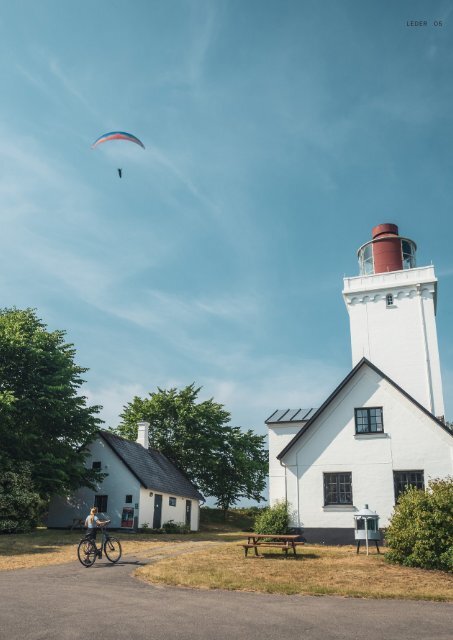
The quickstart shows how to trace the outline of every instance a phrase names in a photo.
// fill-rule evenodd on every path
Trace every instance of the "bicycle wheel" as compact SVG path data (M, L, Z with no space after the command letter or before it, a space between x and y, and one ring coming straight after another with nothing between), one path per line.
M82 539L79 544L77 552L79 560L83 566L88 567L92 566L96 559L97 553L96 548L94 543L90 540Z
M121 557L122 553L121 545L118 539L113 537L109 537L104 544L104 552L107 558L110 562L115 563L119 561Z

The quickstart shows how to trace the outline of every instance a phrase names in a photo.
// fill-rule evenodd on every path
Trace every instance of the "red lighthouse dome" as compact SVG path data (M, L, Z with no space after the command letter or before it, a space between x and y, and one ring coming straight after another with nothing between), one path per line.
M358 251L358 256L361 275L366 275L394 271L398 271L415 267L415 261L416 245L411 239L400 237L397 225L390 223L384 223L376 226L372 230L372 240L361 246Z

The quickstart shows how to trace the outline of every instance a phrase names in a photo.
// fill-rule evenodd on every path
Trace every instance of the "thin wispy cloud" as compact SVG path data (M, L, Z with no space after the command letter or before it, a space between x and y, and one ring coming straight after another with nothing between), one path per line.
M191 11L190 30L191 42L187 59L187 75L189 84L194 85L198 85L203 77L205 62L212 41L215 36L216 28L216 23L222 10L222 3L205 2L199 2L191 3Z
M356 250L379 222L392 221L437 263L450 252L452 188L449 169L453 112L450 82L453 48L447 26L409 31L401 21L401 8L354 2L235 2L188 0L177 3L137 2L126 8L119 3L94 3L90 17L63 2L51 12L45 4L30 3L27 12L17 3L4 3L0 24L2 99L0 103L0 257L0 294L4 305L36 306L43 320L68 331L89 373L87 389L111 421L132 395L161 386L200 384L205 395L225 403L236 423L263 429L263 421L274 408L318 405L347 372L350 362L349 329L341 295L343 275L357 274ZM444 345L441 362L450 371L451 341L448 319L453 315L453 272L447 260L439 272L438 330ZM89 149L96 136L118 127L142 137L146 151L125 142ZM435 1L429 11L447 20L452 3ZM446 404L451 376L444 375Z
M48 85L42 78L38 76L36 72L31 72L22 65L16 62L15 67L16 71L30 84L40 92L53 100L57 99L57 95L51 89Z

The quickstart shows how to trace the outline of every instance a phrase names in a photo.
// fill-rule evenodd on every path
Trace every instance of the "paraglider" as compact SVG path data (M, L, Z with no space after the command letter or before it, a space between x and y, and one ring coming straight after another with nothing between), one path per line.
M92 149L94 149L101 144L105 142L116 140L122 140L132 142L136 144L145 149L145 147L141 140L132 134L126 132L118 131L114 131L112 132L106 133L97 138L91 146ZM119 178L122 178L122 168L117 168Z
M117 131L102 134L92 145L93 150L99 145L105 142L113 140L123 140L133 142L145 149L144 144L135 136L129 133L125 132Z

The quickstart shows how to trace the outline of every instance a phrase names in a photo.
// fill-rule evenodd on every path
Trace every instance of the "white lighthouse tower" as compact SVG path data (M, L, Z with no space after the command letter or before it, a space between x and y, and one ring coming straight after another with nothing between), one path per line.
M344 278L343 295L350 318L350 324L353 367L365 356L436 417L444 418L444 407L436 326L437 281L433 266L417 267L415 259L416 245L412 240L400 236L396 225L387 223L379 225L372 230L372 240L358 248L360 276Z

